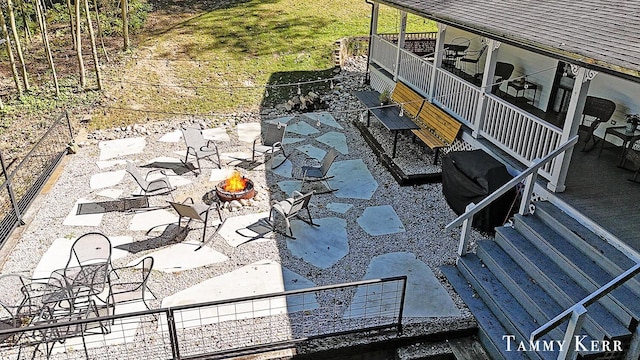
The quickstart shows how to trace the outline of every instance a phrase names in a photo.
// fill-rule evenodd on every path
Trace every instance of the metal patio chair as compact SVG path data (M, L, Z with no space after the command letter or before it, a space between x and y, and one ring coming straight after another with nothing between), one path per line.
M183 218L187 218L188 222L185 226L187 230L192 220L203 222L202 244L206 243L206 234L207 224L209 217L209 212L214 209L216 210L221 224L223 220L219 202L213 201L210 205L203 203L195 203L193 198L189 197L181 203L175 202L169 202L170 204L179 215L178 226L181 226Z
M139 301L143 302L147 309L151 309L150 308L144 295L148 292L155 298L155 296L148 287L147 283L154 264L154 257L148 256L136 263L128 266L121 267L114 269L109 273L110 285L109 302L115 307L121 304ZM132 272L140 272L137 274L132 275ZM116 280L110 280L115 276Z
M252 163L257 163L256 156L265 156L270 154L272 160L271 165L271 169L276 169L285 163L289 156L287 155L283 145L287 125L283 123L263 123L263 131L259 136L254 139L252 149ZM285 158L283 161L276 165L274 162L275 153L281 150Z
M220 155L217 146L214 141L205 139L200 129L192 127L181 127L181 129L187 150L184 162L187 166L189 156L193 156L196 160L198 173L194 172L197 176L202 173L200 159L208 159L216 164L219 169L221 169ZM215 161L211 158L211 157L215 157Z
M319 166L302 166L301 170L302 172L302 189L306 182L313 182L322 181L329 190L321 192L316 192L316 194L321 194L333 192L339 189L332 189L326 180L333 178L333 176L327 176L327 173L338 155L336 148L331 148L325 155L322 160Z
M143 176L136 165L132 161L127 161L126 170L134 179L140 188L144 196L149 196L169 194L173 200L173 196L172 192L176 188L171 185L165 172L161 169L157 169L149 171ZM149 176L155 173L159 173L163 175L161 178L149 180Z
M302 220L311 225L316 226L320 225L314 223L309 209L309 203L314 191L303 194L297 191L292 192L293 197L280 201L273 201L272 204L268 220L271 225L272 223L273 231L276 231L276 226L274 212L281 215L287 229L282 234L290 238L295 239L290 223L290 219L295 218ZM303 218L300 214L305 211L306 210L308 219ZM290 235L286 234L288 230Z

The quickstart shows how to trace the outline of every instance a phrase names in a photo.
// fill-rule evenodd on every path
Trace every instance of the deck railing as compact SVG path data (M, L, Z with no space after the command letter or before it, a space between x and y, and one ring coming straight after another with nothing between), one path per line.
M436 79L432 79L432 63L415 55L408 51L402 50L398 69L396 69L397 53L397 45L374 35L371 39L373 46L370 59L393 76L397 74L399 78L427 96L431 83L435 80L434 102L471 129L526 166L532 165L534 159L543 157L559 146L562 130L491 94L486 95L487 106L481 129L478 120L478 111L482 93L481 89L444 69L437 69ZM549 180L558 161L554 159L541 169L540 175ZM376 84L380 89L383 82L388 90L386 83L378 79Z
M612 291L639 273L640 273L640 263L638 263L583 299L567 309L531 333L529 341L533 343L540 338L567 320L569 321L563 340L559 343L564 344L557 358L559 360L573 359L576 351L576 335L579 334L584 318L587 313L587 307L607 295Z
M207 359L226 358L292 347L304 341L345 334L381 330L393 331L386 336L400 335L402 331L402 316L406 290L406 275L259 295L242 298L148 310L44 325L0 329L0 359L48 359L46 348L48 344L53 358L76 359ZM71 329L83 329L74 332L68 337L64 336Z
M433 101L455 115L464 123L472 129L476 129L475 122L478 104L480 97L480 88L466 81L443 69L437 69L437 76L436 87Z
M487 96L487 109L481 133L482 136L527 166L533 164L533 159L542 158L558 147L561 139L562 131L554 126L549 124L495 96ZM541 176L549 179L556 161L552 160L541 169Z
M428 94L431 83L433 64L430 62L406 50L401 50L400 68L398 70L398 77L403 81L412 85L424 95Z
M379 65L391 74L396 76L397 45L394 44L377 36L372 36L371 41L371 55L378 65Z

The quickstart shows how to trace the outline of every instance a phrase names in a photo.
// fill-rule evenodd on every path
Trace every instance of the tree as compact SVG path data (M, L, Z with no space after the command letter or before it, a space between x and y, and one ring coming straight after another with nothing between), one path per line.
M107 62L110 62L104 43L104 34L101 25L99 14L98 4L98 0L94 0L94 7L96 18L97 29L99 34L101 45L105 58Z
M76 0L75 5L75 14L76 34L75 32L76 38L76 52L79 65L80 79L80 87L85 89L86 83L85 69L82 56L81 35L80 16L81 4L80 6L81 0Z
M25 90L28 91L30 87L24 58L20 41L18 35L13 8L12 0L6 0L10 24L13 38L16 49L21 65L23 85Z
M4 41L9 58L13 76L16 87L18 91L19 96L23 95L22 94L22 89L19 76L16 65L12 47L11 46L11 42L9 33L6 24L3 8L0 3L0 25L2 29L4 37Z
M51 49L47 31L47 27L46 20L41 2L41 0L35 0L36 15L39 26L41 31L42 39L49 65L51 70L54 83L56 96L60 95L59 85L55 68L51 51Z
M102 91L102 81L100 72L98 55L96 45L94 32L93 28L90 14L90 10L88 0L84 0L85 13L87 22L87 26L89 31L93 58L97 81L98 89Z
M74 16L74 12L72 7L71 0L67 0L66 2L69 15L70 29L72 36L72 40L74 48L75 48L76 44L76 39L74 35L75 33Z
M125 51L129 49L130 45L129 34L128 29L129 25L128 20L128 0L121 0L123 30L124 44L124 49Z

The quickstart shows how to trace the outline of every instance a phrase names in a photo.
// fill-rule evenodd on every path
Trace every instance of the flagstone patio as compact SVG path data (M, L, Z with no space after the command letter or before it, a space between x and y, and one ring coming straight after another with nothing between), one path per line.
M156 263L148 285L158 298L150 302L155 306L181 305L368 279L405 275L409 277L404 313L405 321L421 323L431 318L464 318L469 316L451 290L445 288L434 273L441 264L454 262L456 239L442 231L442 224L452 217L452 213L431 213L429 203L440 194L429 186L400 189L373 159L349 123L340 122L327 112L272 119L267 121L287 123L286 150L292 154L282 166L272 170L269 164L251 167L242 167L251 156L251 142L260 132L260 123L245 123L208 129L203 132L207 138L215 140L228 161L221 170L205 159L202 175L196 176L182 164L184 149L181 133L177 130L151 138L129 138L85 144L76 155L70 155L60 178L51 193L41 201L42 210L34 209L34 215L1 272L28 271L33 277L47 277L53 270L63 267L73 240L85 232L98 231L108 235L114 248L112 261L118 265L133 264L146 256L153 256ZM226 179L234 168L253 181L258 194L252 203L235 211L224 210L224 223L210 241L199 250L202 224L194 225L184 240L163 242L158 236L176 224L179 217L169 208L133 213L112 212L78 215L78 204L130 196L139 192L135 184L124 170L126 160L136 162L143 172L156 167L165 169L172 185L178 187L173 196L178 202L189 196L201 202L221 180ZM300 180L300 166L320 161L331 145L340 153L330 170L328 184L335 192L312 197L310 210L318 228L299 220L292 220L292 230L297 239L289 239L271 231L266 221L269 216L270 202L290 196L293 191L307 191ZM292 312L312 309L324 305L316 299L299 299L294 297L287 300L285 308ZM346 304L345 318L362 316L356 305ZM151 206L167 206L168 195L150 198ZM30 247L36 249L31 257L17 259ZM212 235L219 222L211 221L207 232ZM358 291L351 299L355 304L363 304ZM406 211L402 201L411 201L412 210ZM410 193L405 200L398 193ZM427 190L437 194L425 197ZM424 203L415 202L421 195Z

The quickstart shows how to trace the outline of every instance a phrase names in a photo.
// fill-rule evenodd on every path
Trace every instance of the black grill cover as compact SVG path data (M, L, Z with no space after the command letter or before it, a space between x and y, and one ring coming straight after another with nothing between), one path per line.
M465 212L466 206L472 202L476 204L507 182L512 179L505 166L487 153L481 150L452 152L442 157L442 183L443 193L447 202L454 212L459 215ZM502 225L509 214L516 194L515 188L495 201L482 211L474 216L472 226L482 231L493 231L496 226Z

